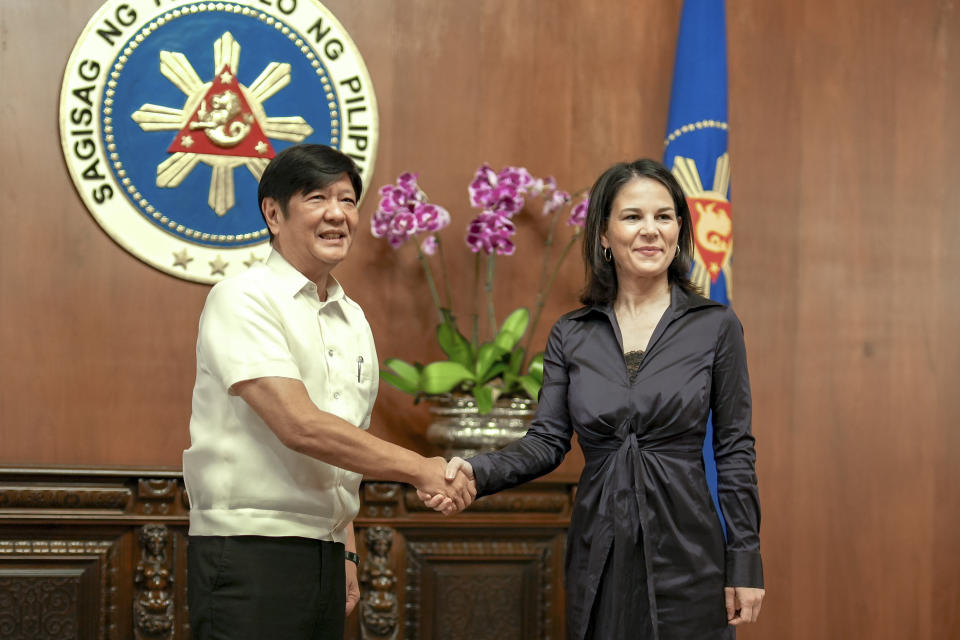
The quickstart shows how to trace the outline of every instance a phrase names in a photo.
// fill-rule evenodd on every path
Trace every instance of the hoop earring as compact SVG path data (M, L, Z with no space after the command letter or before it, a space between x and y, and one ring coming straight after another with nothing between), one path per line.
M675 258L680 256L680 251L679 242L676 247L676 249Z
M613 257L611 249L607 247L603 249L602 253L604 260L608 263L612 262Z

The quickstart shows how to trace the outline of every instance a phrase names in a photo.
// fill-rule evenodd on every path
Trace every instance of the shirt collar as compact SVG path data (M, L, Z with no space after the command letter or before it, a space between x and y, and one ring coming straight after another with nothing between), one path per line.
M680 287L673 285L672 292L671 309L677 317L689 311L707 307L720 306L724 306L723 303L707 298L697 293L686 291Z
M723 306L722 303L706 298L694 292L689 292L678 286L671 285L671 301L669 309L673 317L679 317L688 311L711 306ZM586 317L592 313L597 312L609 316L613 314L613 303L606 303L582 307L570 313L568 317L574 319Z
M292 297L305 290L313 294L317 291L316 285L294 267L275 249L272 249L266 261L266 265L272 272L279 282L280 289ZM327 295L325 302L336 302L341 300L346 296L340 284L333 276L328 274L326 291Z

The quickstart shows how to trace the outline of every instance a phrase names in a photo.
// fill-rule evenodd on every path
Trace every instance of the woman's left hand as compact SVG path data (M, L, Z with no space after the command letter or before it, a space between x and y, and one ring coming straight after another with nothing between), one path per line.
M735 626L747 622L755 622L759 615L765 590L760 588L738 587L724 587L725 601L728 620L728 624Z

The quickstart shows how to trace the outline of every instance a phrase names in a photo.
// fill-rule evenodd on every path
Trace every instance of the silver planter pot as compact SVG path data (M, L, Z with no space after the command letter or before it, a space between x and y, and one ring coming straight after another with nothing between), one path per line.
M445 395L430 398L430 409L433 419L426 433L427 440L442 449L442 455L448 459L457 456L465 458L484 452L497 450L525 435L538 403L526 397L501 397L491 411L481 415L472 396L460 395Z

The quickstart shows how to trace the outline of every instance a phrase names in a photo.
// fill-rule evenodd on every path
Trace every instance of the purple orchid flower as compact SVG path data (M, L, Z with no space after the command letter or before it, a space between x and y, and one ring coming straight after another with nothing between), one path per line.
M517 229L509 218L491 211L483 211L468 225L466 242L474 253L482 251L488 255L495 253L499 255L513 255L516 246L511 239Z
M379 191L381 198L378 209L371 220L371 231L376 238L385 238L394 249L399 248L411 237L424 232L436 232L448 225L450 221L450 214L441 207L428 203L425 194L417 184L418 174L405 172L398 177L395 185L384 185Z
M420 192L417 182L419 174L408 172L404 172L397 178L397 186L405 190L409 193L419 194Z
M444 228L450 223L451 219L449 212L440 206L425 202L417 205L413 212L417 222L417 232L436 232Z
M522 209L525 202L519 190L510 184L501 183L489 193L486 209L503 216L512 217Z
M543 215L550 215L565 205L570 201L570 195L566 191L555 189L546 197L543 208Z
M546 178L537 178L533 180L527 190L530 195L539 196L554 191L557 187L555 177L549 176Z
M522 167L505 167L498 175L498 183L502 185L511 185L517 190L523 192L527 190L533 183L534 179L526 169Z
M485 162L477 171L473 179L468 187L468 191L470 198L471 206L482 209L487 208L489 196L498 183L498 176Z
M437 240L435 236L429 235L422 241L421 246L422 251L426 254L431 256L435 254L437 250L438 246Z
M589 196L586 196L578 203L573 207L568 221L568 225L573 226L577 226L581 228L585 227L586 218L589 204Z
M404 210L399 212L390 220L386 236L391 246L396 249L400 247L409 237L415 235L417 228L417 220L415 215L408 211Z

